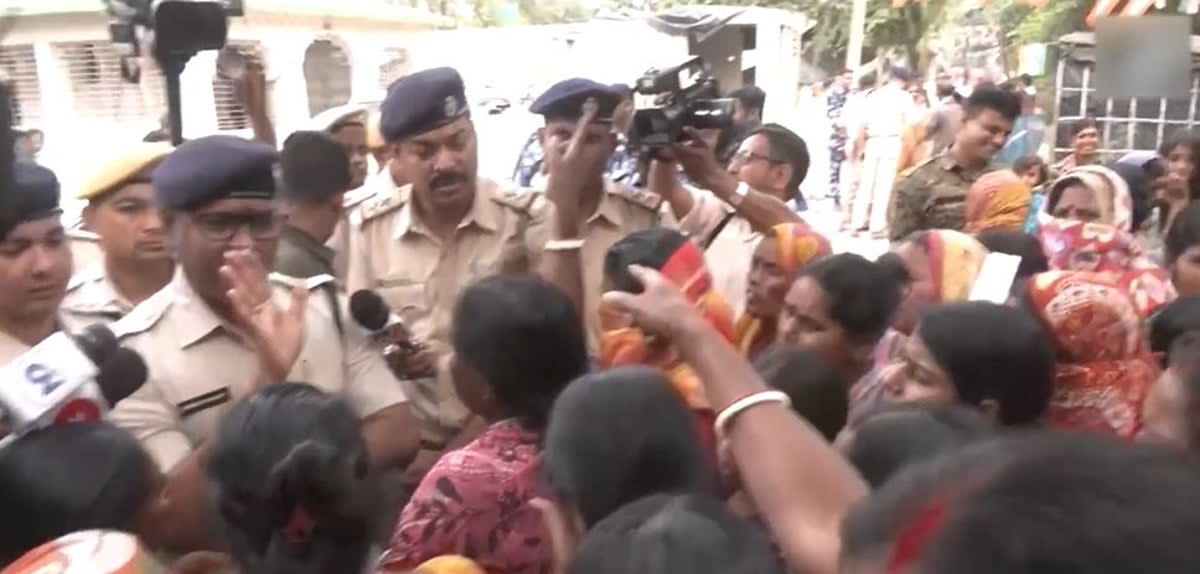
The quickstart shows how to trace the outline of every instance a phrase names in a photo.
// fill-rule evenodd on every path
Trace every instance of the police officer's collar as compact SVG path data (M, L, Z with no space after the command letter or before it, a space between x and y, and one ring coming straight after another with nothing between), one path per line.
M494 183L481 179L476 179L473 204L458 226L460 230L475 225L489 232L494 232L500 227L500 207L492 200L493 196L502 193ZM393 239L399 239L410 233L417 233L432 237L432 233L415 213L411 186L406 186L402 192L404 196L404 204L399 214L393 233Z
M591 223L599 219L604 219L613 226L619 228L623 227L624 219L622 213L618 205L618 199L616 196L620 194L620 189L616 184L606 179L604 192L598 204L595 212L588 218L587 223Z
M231 328L225 327L225 323L193 289L180 264L171 282L167 288L172 295L172 312L181 314L174 326L178 333L179 349L185 349L197 343L220 328L227 328L234 337L239 335Z

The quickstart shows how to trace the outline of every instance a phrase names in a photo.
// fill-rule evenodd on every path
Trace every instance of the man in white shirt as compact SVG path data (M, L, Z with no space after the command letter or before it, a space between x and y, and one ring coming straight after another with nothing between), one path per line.
M881 237L886 231L892 189L896 179L902 148L901 136L914 106L912 97L905 88L912 77L907 68L893 67L890 72L888 82L873 93L866 102L866 117L865 125L866 139L860 184L854 200L850 228L855 231L868 231Z

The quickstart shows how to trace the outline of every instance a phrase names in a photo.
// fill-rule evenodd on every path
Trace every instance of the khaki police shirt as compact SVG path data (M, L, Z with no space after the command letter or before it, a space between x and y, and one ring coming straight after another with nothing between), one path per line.
M325 244L334 254L333 261L334 275L343 286L349 269L349 248L351 228L350 216L358 206L375 195L387 195L398 191L402 187L396 184L389 168L385 167L382 171L368 177L364 185L347 193L344 198L343 207L347 216L337 225L333 234Z
M179 270L171 283L112 326L122 344L140 353L150 371L145 385L111 411L109 420L139 439L163 471L169 470L212 435L221 418L234 402L252 392L251 383L260 370L257 353L201 300ZM362 330L348 325L342 335L336 327L328 298L314 295L307 302L304 346L288 380L309 383L327 392L340 395L364 418L384 409L407 401L401 385L392 375L379 353ZM272 274L276 300L281 305L288 305L294 279ZM301 283L315 290L332 281L330 277L317 277Z
M734 313L740 315L745 305L749 271L753 253L763 236L755 230L748 220L736 214L735 209L707 190L697 190L694 195L694 208L679 221L680 230L695 240L702 242L708 240L714 233L718 233L705 251L706 264L713 278L714 289L727 301ZM730 215L734 215L725 226L718 231L719 224Z
M428 343L433 351L444 358L449 350L449 333L452 311L460 292L474 281L501 272L525 272L535 270L547 237L547 203L542 195L525 191L519 193L503 190L497 183L480 178L473 206L460 224L455 237L446 243L433 234L417 215L410 200L411 185L368 197L351 215L347 292L363 289L376 290L419 340ZM421 424L423 442L435 445L451 438L469 417L470 413L457 399L443 360L438 379L416 381L412 396L414 414Z
M990 164L981 169L970 169L960 166L950 152L946 151L926 161L902 175L895 187L890 227L890 240L898 241L917 231L939 229L961 230L965 224L965 199L967 190L980 176L998 168Z
M664 200L656 194L609 182L594 213L586 220L581 232L584 243L580 255L585 315L591 348L598 349L599 329L598 310L603 292L604 262L607 251L615 243L627 235L654 227L664 222L660 212Z
M60 307L60 318L64 326L70 331L75 332L93 324L109 324L114 323L133 309L134 305L118 293L115 287L108 278L103 266L97 265L75 274L68 285L66 295Z

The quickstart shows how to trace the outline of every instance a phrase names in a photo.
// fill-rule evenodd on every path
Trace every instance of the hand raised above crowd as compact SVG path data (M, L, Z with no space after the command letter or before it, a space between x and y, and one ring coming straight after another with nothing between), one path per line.
M604 300L618 311L628 313L637 325L647 332L673 340L680 338L693 329L709 329L706 322L678 289L658 271L650 268L634 265L629 268L630 274L643 285L643 291L637 294L624 292L609 292L604 295Z
M580 216L581 196L584 188L602 174L604 165L611 153L610 143L612 136L608 127L595 122L598 112L598 105L593 99L584 104L584 112L567 143L559 142L552 136L546 143L547 197L554 205L560 218L575 223ZM554 146L559 146L557 150L549 149Z
M286 379L302 350L305 330L304 317L309 291L301 286L292 289L290 305L285 310L274 302L264 266L255 254L247 251L235 251L226 253L225 263L219 270L231 288L226 293L236 322L259 354L263 377L269 381L280 381Z

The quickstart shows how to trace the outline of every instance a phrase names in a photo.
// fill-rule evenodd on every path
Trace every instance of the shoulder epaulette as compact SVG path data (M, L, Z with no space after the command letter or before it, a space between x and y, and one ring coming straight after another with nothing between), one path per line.
M528 188L521 188L520 187L499 189L492 196L493 201L520 211L524 211L528 212L532 209L534 202L541 194L541 193Z
M366 189L361 188L344 194L343 207L348 210L353 209L375 196L378 192L378 190Z
M405 202L406 188L399 188L386 193L377 193L366 198L361 203L354 211L360 224L367 222L391 212L403 206Z
M657 212L663 203L663 198L659 195L648 190L621 185L610 187L610 192L616 195L648 209Z

